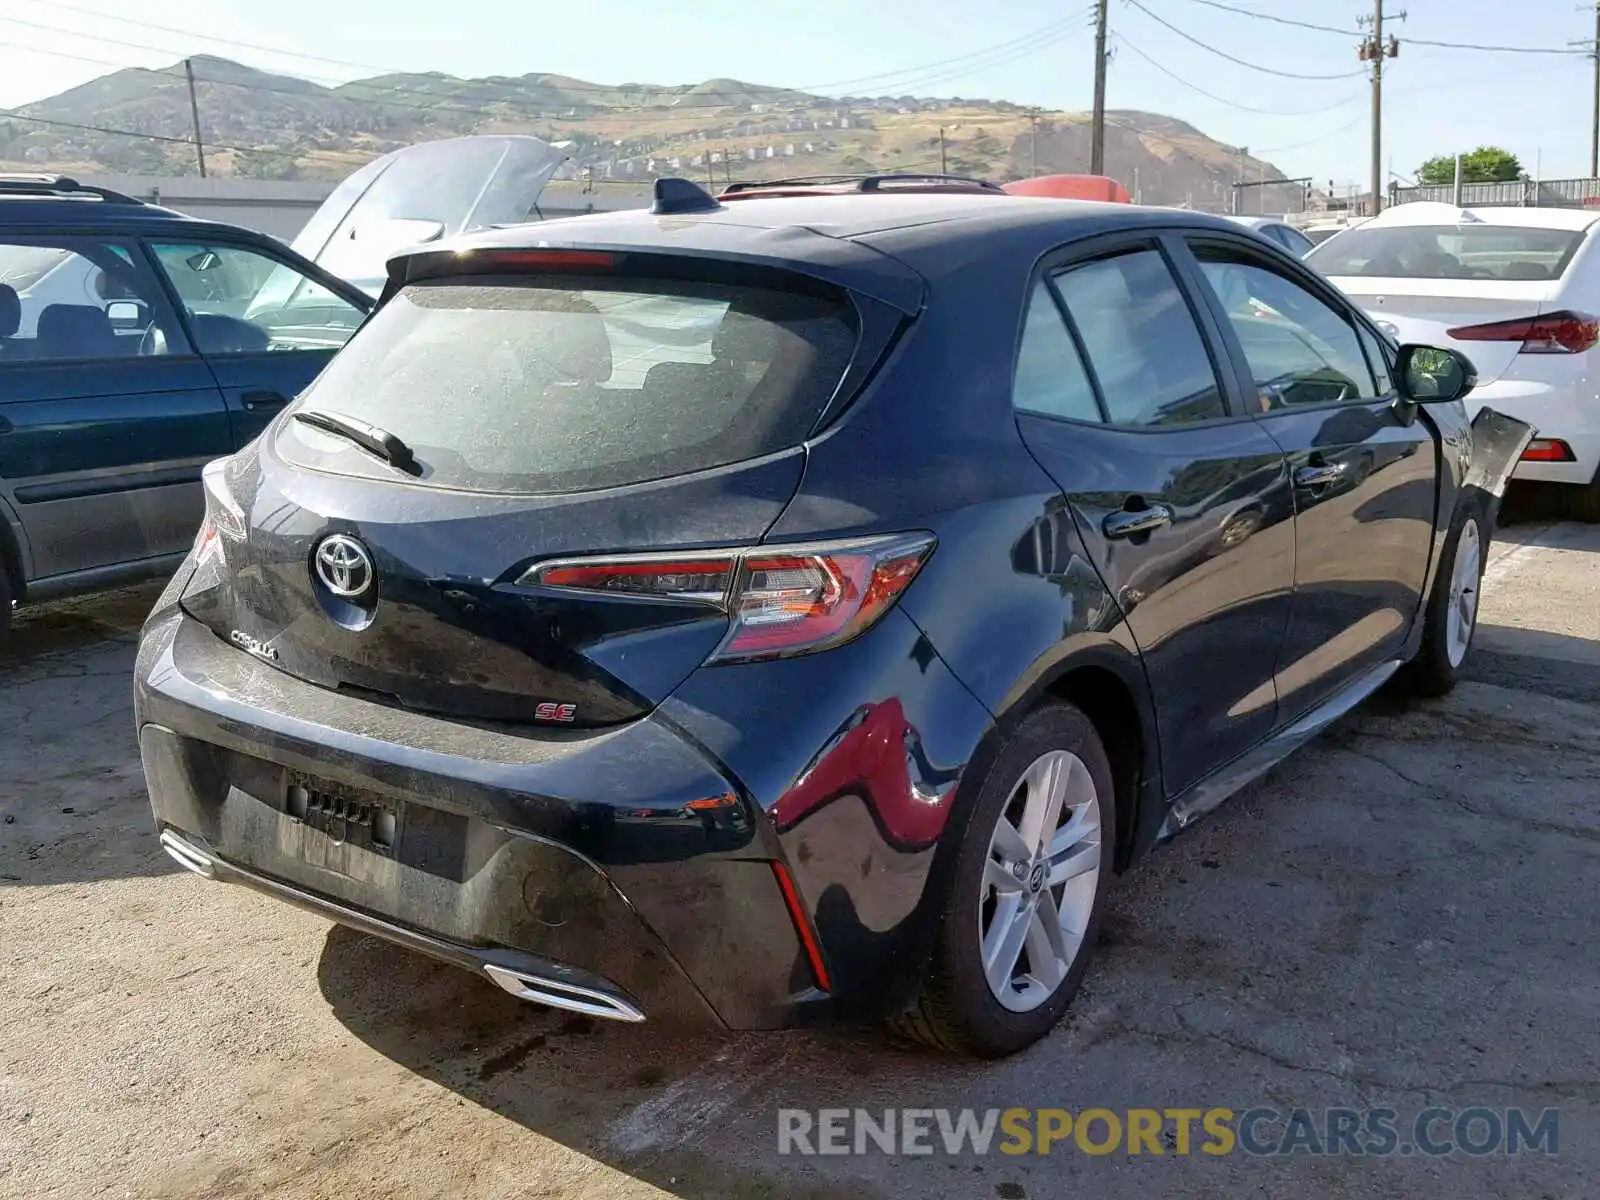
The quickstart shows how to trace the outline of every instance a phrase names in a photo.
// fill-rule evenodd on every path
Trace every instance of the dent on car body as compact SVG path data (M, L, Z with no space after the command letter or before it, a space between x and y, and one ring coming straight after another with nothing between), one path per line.
M1470 454L1464 481L1465 486L1477 488L1498 498L1503 497L1506 486L1519 460L1537 431L1530 424L1488 408L1482 408L1471 421L1472 436Z

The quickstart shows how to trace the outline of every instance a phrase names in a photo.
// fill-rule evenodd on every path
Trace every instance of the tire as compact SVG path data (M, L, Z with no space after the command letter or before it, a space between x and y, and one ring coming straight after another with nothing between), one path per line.
M10 577L3 559L3 554L0 554L0 648L4 648L7 644L12 618L13 598Z
M1078 989L1095 945L1110 878L1116 828L1113 777L1102 742L1088 718L1072 705L1051 702L1030 712L1019 722L980 773L956 854L927 978L914 1008L890 1021L895 1032L949 1052L997 1058L1020 1051L1047 1034L1060 1020ZM1048 887L1048 859L1039 852L1045 838L1028 836L1049 821L1051 793L1061 798L1054 839L1062 882ZM986 935L997 948L1022 941L1013 966L984 970ZM995 848L1002 843L1033 851L1030 865L1016 853L1006 856ZM1057 923L1061 935L1051 943L1048 913L1052 907L1066 917ZM1042 815L1029 818L1028 798L1044 797ZM1014 842L998 829L1003 816L1018 840Z
M1575 520L1592 524L1600 523L1600 476L1586 485L1572 485L1564 489L1564 514Z
M1439 697L1450 692L1462 676L1476 630L1481 584L1489 538L1482 507L1474 502L1463 506L1455 519L1426 610L1423 638L1416 657L1407 665L1401 680L1406 690L1416 696ZM1470 615L1463 640L1459 624L1452 623L1452 612L1463 614L1461 595L1470 588ZM1458 580L1457 565L1463 552L1474 555L1477 569L1465 568L1469 578Z

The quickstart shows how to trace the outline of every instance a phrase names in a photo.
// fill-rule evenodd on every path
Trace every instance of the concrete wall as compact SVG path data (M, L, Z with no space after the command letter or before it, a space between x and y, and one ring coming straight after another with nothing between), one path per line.
M225 178L130 176L106 176L84 179L86 183L108 188L198 217L241 225L290 242L336 185L331 181L277 181Z
M117 191L198 217L244 226L291 242L336 185L333 181L280 181L228 178L129 176L106 175L84 178L83 182ZM607 187L587 194L574 184L552 183L540 198L540 210L546 219L648 206L649 196L628 189Z

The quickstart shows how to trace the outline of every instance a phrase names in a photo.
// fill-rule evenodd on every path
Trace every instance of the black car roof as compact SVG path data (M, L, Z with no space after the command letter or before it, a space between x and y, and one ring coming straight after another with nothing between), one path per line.
M50 231L100 230L161 231L177 227L226 230L255 238L264 236L244 228L194 217L174 210L143 202L130 203L92 198L64 198L18 195L0 195L0 229L27 227Z
M391 279L405 280L412 262L493 249L584 248L701 255L770 262L829 279L913 312L920 306L928 256L958 257L978 243L1013 256L1034 256L1070 240L1127 229L1181 226L1237 230L1223 219L1187 211L1118 204L976 193L968 194L855 194L747 200L703 212L662 215L639 209L497 228L429 244L390 260Z

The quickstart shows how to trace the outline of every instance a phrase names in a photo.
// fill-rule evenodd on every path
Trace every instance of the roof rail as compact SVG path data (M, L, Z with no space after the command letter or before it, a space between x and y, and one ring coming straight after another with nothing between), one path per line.
M771 188L854 185L854 190L861 192L888 190L899 184L944 185L996 192L1002 191L999 185L978 178L949 174L925 172L906 172L900 173L817 175L757 181L737 181L724 188L723 195L729 195Z
M92 197L107 203L143 206L145 202L131 196L108 189L85 185L69 177L39 173L0 173L0 196L67 197Z

